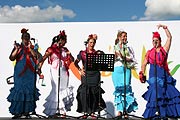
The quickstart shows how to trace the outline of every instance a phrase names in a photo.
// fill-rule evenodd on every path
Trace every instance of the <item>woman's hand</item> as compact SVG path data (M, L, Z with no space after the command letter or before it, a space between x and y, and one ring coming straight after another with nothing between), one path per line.
M139 74L139 78L141 83L145 83L146 81L146 77L142 71L140 71Z
M17 50L20 49L20 44L18 42L17 44L15 40L14 42L14 46Z
M161 26L163 29L167 29L167 26L165 25L160 24L156 26L158 27L158 30Z
M79 71L81 74L81 76L85 76L85 70L83 69L79 69Z

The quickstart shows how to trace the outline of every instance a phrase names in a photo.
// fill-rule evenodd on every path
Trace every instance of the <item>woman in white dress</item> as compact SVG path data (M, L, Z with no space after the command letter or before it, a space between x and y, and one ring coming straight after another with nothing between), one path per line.
M53 44L49 47L47 49L43 57L43 61L41 62L39 66L39 70L41 70L42 65L44 61L48 58L48 62L50 65L50 76L52 88L50 93L48 97L46 98L46 102L44 105L45 108L43 112L49 117L52 118L60 117L58 115L59 113L61 118L62 117L65 117L67 111L70 111L73 104L74 99L73 92L73 86L70 86L69 83L69 71L68 71L70 63L73 61L74 61L74 57L71 54L69 50L65 47L64 47L67 41L67 38L64 30L59 32L61 33L60 34L54 37L52 43Z

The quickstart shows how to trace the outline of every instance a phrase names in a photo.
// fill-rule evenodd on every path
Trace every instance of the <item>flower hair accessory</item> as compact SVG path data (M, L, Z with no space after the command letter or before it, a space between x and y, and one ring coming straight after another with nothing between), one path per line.
M153 38L160 38L160 34L157 32L153 32Z
M92 39L97 40L97 35L95 34L90 34L88 37L88 39Z
M93 34L90 34L88 37L88 39L93 39Z
M60 31L60 35L62 36L66 36L65 33L64 29L63 31Z
M22 30L21 28L21 33L24 34L22 33L27 33L28 29L23 28Z
M93 37L96 41L97 39L97 34L93 34Z
M64 29L63 31L60 31L59 37L62 39L66 39L67 38L67 34L66 36Z
M92 39L95 41L95 44L97 39L97 34L91 34L87 37L89 38L85 41L84 42L84 43L86 46L88 42L91 38Z

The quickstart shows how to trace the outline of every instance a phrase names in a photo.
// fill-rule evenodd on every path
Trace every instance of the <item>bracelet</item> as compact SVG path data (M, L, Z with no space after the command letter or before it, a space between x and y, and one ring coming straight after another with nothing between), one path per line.
M167 26L163 26L163 29L167 29L168 27Z

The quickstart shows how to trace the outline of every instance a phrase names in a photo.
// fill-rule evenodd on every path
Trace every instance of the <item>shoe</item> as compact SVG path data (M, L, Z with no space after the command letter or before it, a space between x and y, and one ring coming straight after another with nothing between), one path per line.
M26 115L25 118L27 119L31 119L33 118L29 115Z
M46 118L53 118L53 115L50 115Z
M128 119L128 114L124 114L124 119Z
M117 118L122 119L122 112L119 111L117 117Z
M13 116L12 119L17 119L21 118L22 115L21 114L17 114Z
M61 115L60 118L65 119L66 119L66 114L65 113Z
M23 113L21 117L23 119L32 119L32 116L31 118L30 113Z
M96 119L98 118L94 115L91 115L91 119Z
M56 115L49 115L48 118L52 118L53 119L58 118L58 115L54 114Z
M85 114L78 119L87 119L89 117L87 116L89 115Z

